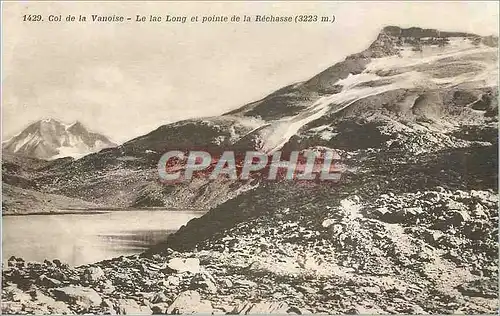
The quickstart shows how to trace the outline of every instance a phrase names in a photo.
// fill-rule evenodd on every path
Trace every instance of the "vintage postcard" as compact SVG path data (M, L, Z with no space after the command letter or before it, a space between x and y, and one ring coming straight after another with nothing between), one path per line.
M495 1L372 1L366 2L283 1L7 1L2 3L2 275L1 314L121 314L136 315L159 314L496 314L498 310L498 154L499 4Z

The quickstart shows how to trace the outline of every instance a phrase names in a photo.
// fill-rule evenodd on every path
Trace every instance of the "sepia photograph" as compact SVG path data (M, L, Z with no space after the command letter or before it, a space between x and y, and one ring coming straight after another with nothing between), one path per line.
M209 315L470 314L499 314L498 158L499 2L492 1L239 1L2 1L1 87L1 210L1 315L115 315L192 314Z

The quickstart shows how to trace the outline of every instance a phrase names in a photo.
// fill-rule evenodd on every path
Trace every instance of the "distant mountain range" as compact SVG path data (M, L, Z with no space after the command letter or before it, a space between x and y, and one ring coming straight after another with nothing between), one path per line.
M27 157L49 160L65 157L79 158L87 154L98 151L102 149L116 146L116 144L103 135L89 131L83 124L77 121L72 124L66 124L54 119L44 119L33 123L17 135L2 143L3 151Z

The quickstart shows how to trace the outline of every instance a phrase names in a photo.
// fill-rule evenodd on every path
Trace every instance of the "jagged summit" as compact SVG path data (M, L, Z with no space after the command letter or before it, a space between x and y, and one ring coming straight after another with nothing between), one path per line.
M89 153L95 152L102 149L117 146L105 136L100 134L88 131L82 123L77 121L71 124L64 123L52 118L48 118L34 122L21 132L2 144L3 150L7 152L30 157L45 159L54 159L68 156L78 158Z
M460 40L473 46L485 45L491 47L498 47L498 37L494 36L481 36L473 33L459 32L442 31L435 29L427 29L416 27L403 28L396 26L386 26L381 31L374 42L367 49L362 52L348 56L347 59L368 58L380 58L395 55L399 55L402 50L409 47L414 51L421 52L426 48L435 47L443 48L447 46L452 45L454 41Z
M454 32L442 31L435 29L427 29L416 27L402 28L398 26L387 26L382 29L381 34L385 34L390 36L401 37L426 38L424 37L437 37L441 38L452 37L481 37L475 34L463 32Z

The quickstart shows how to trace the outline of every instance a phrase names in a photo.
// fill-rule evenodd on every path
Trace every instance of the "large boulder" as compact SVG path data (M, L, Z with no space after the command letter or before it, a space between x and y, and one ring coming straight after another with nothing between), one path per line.
M119 299L117 302L117 309L119 314L128 315L151 315L153 312L149 307L140 305L134 300L132 299Z
M89 282L90 283L94 283L99 281L105 278L105 274L103 270L99 267L88 267L83 273L82 277L83 281Z
M195 274L200 272L200 263L199 259L195 258L189 258L185 259L181 258L171 258L167 264L167 268L174 271L178 273L189 272Z
M177 314L200 313L211 314L213 310L212 306L210 302L205 300L201 300L200 294L197 291L190 290L182 292L167 309L167 314Z
M36 282L37 284L48 288L52 288L60 286L62 284L61 281L48 277L44 274L39 277L38 278Z
M98 306L101 304L102 300L98 293L94 289L78 286L69 286L65 287L59 288L53 290L53 293L57 300L63 301L70 304L74 304L78 306L83 309L87 309L94 306Z

